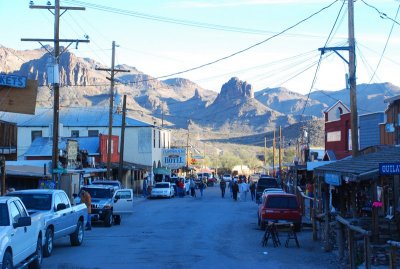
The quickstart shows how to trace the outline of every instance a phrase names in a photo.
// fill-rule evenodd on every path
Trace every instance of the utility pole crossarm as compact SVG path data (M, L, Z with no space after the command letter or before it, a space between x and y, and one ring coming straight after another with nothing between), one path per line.
M49 9L47 10L55 9L55 6L48 5L50 6L44 5L30 5L30 8L33 9ZM64 6L60 6L59 9L62 10L81 10L83 11L87 9L84 7L76 7Z
M350 47L348 46L344 46L346 47L330 47L318 48L319 52L320 50L322 55L323 54L327 51L333 51L335 53L343 60L348 64L349 64L349 61L342 56L338 51L344 50L346 51L350 51Z
M56 42L54 41L61 42L72 43L76 42L83 43L89 43L90 41L91 40L83 39L56 39L58 40L53 39L35 38L21 38L21 41L29 41L46 42Z

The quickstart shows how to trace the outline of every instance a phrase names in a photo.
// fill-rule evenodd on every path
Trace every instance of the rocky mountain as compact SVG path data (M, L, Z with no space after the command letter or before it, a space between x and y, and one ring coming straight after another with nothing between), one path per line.
M255 92L250 83L242 81L238 78L232 78L221 87L220 94L203 88L192 81L182 78L173 78L165 80L159 80L128 65L121 65L116 68L129 70L129 73L116 73L116 99L122 100L121 95L127 95L128 115L147 122L155 121L166 126L185 129L189 126L209 132L220 133L229 133L229 137L238 137L257 133L261 134L281 126L286 127L306 119L315 121L322 118L324 110L340 99L347 105L349 97L348 90L342 90L334 92L320 91L312 92L309 98L304 95L296 93L284 88L266 88ZM108 106L109 100L109 81L107 72L96 70L96 67L105 67L91 59L78 57L69 51L65 51L60 58L60 96L61 106ZM47 85L47 67L51 60L51 56L47 53L53 49L48 47L42 49L21 51L0 47L0 72L19 74L39 81L38 106L52 106L52 92ZM384 98L400 94L400 88L389 83L358 85L357 89L358 93L359 114L375 111L383 111L386 107Z

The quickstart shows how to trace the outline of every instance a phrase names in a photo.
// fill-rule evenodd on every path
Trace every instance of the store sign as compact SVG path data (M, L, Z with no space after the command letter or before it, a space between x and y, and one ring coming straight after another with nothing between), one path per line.
M25 77L12 75L0 74L0 85L3 86L7 86L15 88L26 88L27 78Z
M336 186L340 186L341 184L341 182L340 175L334 174L325 174L325 182L330 185Z
M400 175L400 163L380 163L379 166L379 171L380 175Z
M170 169L176 169L187 166L186 165L186 150L181 148L177 148L173 149L163 149L162 154L162 165Z

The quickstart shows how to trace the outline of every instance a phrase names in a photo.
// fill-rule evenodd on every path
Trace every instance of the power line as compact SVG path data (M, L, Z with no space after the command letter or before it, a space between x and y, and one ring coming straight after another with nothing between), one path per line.
M362 2L369 7L373 9L379 14L382 19L387 19L391 21L395 24L400 25L400 23L396 20L397 18L397 13L396 15L396 19L392 19L391 17L387 16L387 14L383 12L382 12L377 8L376 7L371 5L372 4L369 4L363 0L360 1Z

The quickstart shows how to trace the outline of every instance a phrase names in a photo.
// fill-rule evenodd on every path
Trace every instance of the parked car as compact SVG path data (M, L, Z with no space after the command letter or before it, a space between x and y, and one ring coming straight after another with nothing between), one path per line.
M42 254L43 224L41 218L31 218L22 201L17 197L0 197L0 268L23 268L27 266L31 269L38 269L41 267L42 259Z
M261 199L260 202L261 203L267 194L272 193L285 193L285 191L283 189L279 188L265 188L263 192L261 197L259 198Z
M172 186L170 182L158 182L153 186L150 197L153 198L162 197L166 197L170 198L174 196L175 195L173 186Z
M279 188L279 183L278 185L277 179L270 176L264 175L262 175L258 181L257 183L256 190L256 203L258 203L259 204L261 200L260 199L265 188Z
M224 174L222 178L225 180L223 181L231 181L232 180L232 176L229 174Z
M69 236L71 245L74 246L79 246L82 244L84 237L84 224L86 223L87 215L87 208L85 204L77 205L71 205L70 201L66 193L62 190L31 189L29 190L21 190L12 192L6 195L18 197L21 199L31 216L40 215L44 222L43 237L44 246L43 250L43 254L46 258L51 255L53 250L53 241L65 236Z
M284 193L269 193L264 197L262 202L259 207L258 212L258 224L261 229L265 229L266 223L269 221L274 221L283 220L293 222L296 231L300 230L302 222L302 212L296 196L292 194Z
M121 224L122 215L129 214L133 212L133 189L120 189L116 190L114 186L106 185L89 185L81 188L81 192L83 190L89 192L91 199L92 203L91 212L91 221L102 221L105 227L110 227L114 224L119 225Z

